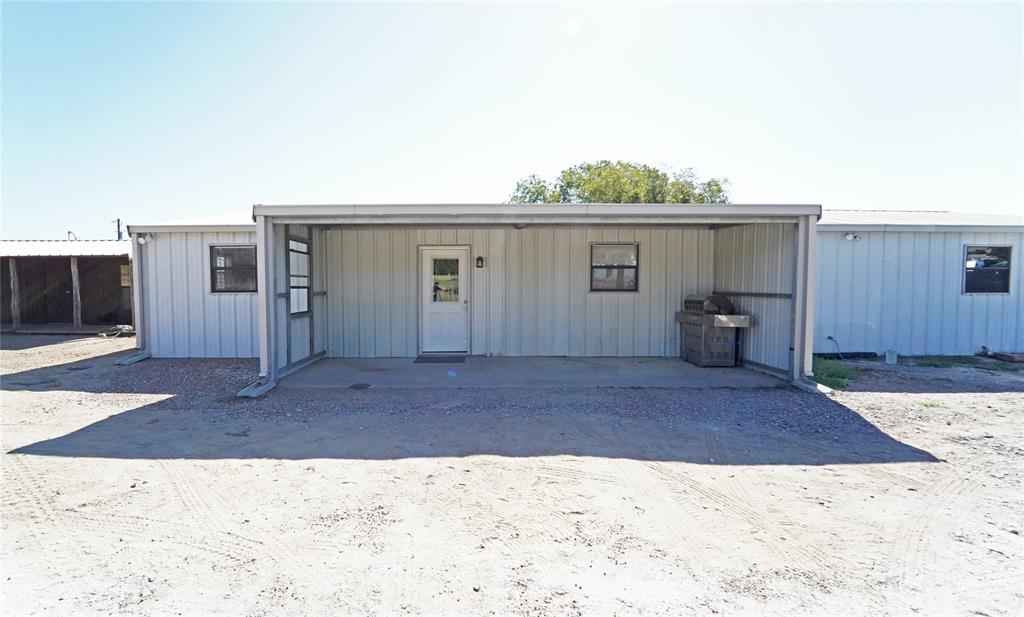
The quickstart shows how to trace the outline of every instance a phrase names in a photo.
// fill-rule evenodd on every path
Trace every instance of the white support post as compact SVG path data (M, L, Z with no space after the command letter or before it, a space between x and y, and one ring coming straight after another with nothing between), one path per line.
M813 348L815 305L816 259L816 235L817 215L811 215L807 217L806 232L807 230L805 278L806 276L805 293L804 326L803 375L808 376L813 375Z
M806 307L807 233L808 222L806 217L800 217L797 225L796 242L797 246L796 263L794 283L794 298L793 307L794 313L791 356L790 377L792 381L797 382L803 380L804 370L804 361L806 314Z
M82 326L80 283L78 263L78 258L75 256L70 256L70 265L72 285L73 324L74 330L81 330Z
M257 231L258 318L259 332L260 378L271 381L276 379L277 372L276 349L276 294L274 284L274 236L272 219L262 215L256 217Z
M145 336L147 335L145 319L146 317L143 290L144 246L137 243L139 238L131 237L130 263L132 290L132 298L133 326L136 338L136 349L141 350L146 349L147 343Z

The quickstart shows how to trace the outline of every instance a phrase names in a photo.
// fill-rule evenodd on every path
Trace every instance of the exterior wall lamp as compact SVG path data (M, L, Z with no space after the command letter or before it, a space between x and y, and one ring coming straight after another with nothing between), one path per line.
M483 268L484 266L484 257L480 256L478 256L475 261L477 269L478 268Z

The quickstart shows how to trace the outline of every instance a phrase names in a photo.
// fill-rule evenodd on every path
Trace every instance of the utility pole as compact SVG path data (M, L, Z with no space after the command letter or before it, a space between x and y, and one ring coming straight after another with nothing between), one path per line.
M112 222L116 222L117 233L117 237L118 241L123 239L122 228L122 222L120 218L119 218L114 221L110 221Z

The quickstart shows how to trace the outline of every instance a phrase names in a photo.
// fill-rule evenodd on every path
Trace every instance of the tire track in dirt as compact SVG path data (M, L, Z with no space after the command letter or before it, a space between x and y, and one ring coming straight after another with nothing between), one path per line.
M888 558L900 564L896 582L902 587L906 587L910 578L917 574L925 574L943 561L936 546L939 541L947 536L952 523L969 503L968 497L974 493L981 484L981 480L977 476L980 470L969 467L948 473L928 487L922 508L914 513L911 518L903 520L896 530L896 541Z
M800 546L792 541L798 539L791 533L769 520L764 516L736 500L695 480L681 471L676 471L661 463L644 461L642 463L675 488L695 492L723 510L740 518L756 529L766 532L771 541L765 541L765 546L789 563L797 563L801 562L822 568L827 567L829 560L825 554L815 547ZM786 537L786 546L778 543L775 538Z
M191 479L182 461L172 460L160 460L159 463L185 508L188 515L195 518L205 526L210 527L241 554L248 558L259 556L268 558L279 567L300 567L303 573L309 573L309 567L295 558L294 553L282 545L273 534L268 534L262 539L254 539L241 534L228 525L222 509L210 504L211 499L204 495ZM221 498L222 505L227 503Z
M270 586L260 591L255 600L244 612L248 615L270 615L280 608L277 604L285 597L294 598L297 580L307 583L316 580L321 573L315 569L301 557L295 547L287 547L273 534L266 534L263 540L251 538L238 533L226 519L224 511L233 509L231 504L209 487L199 488L189 474L188 463L178 460L159 460L160 464L189 514L212 528L223 537L228 538L233 548L246 557L242 563L261 558L269 559L274 565L275 575Z

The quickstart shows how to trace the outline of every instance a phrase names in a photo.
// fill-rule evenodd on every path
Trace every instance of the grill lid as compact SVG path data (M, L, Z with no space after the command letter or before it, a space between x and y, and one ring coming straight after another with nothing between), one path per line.
M684 300L684 311L688 312L710 314L732 315L735 311L734 306L728 298L722 295L714 294L707 295L693 295L687 296Z

